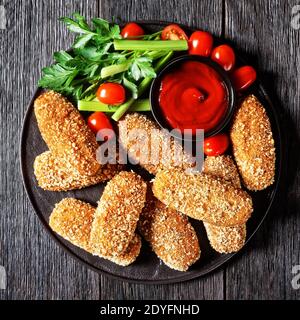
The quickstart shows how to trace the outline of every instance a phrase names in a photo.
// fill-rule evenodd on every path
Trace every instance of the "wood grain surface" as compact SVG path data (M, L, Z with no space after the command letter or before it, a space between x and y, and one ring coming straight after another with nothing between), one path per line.
M7 29L0 31L0 113L1 128L0 138L1 150L0 154L1 168L0 191L1 206L0 221L0 264L5 267L7 274L7 290L0 290L0 299L209 299L300 299L300 291L292 288L292 266L300 263L299 173L298 168L299 131L300 127L299 98L300 61L299 57L300 31L291 28L292 7L297 1L271 0L244 1L222 0L189 1L171 0L84 0L36 0L24 1L0 0L0 5L4 5L7 13ZM122 21L133 20L163 20L174 21L207 30L217 35L223 35L255 65L268 88L271 96L280 109L284 129L287 135L286 177L282 186L280 196L263 226L244 251L223 268L206 277L184 283L168 285L142 285L125 283L96 274L72 259L51 239L43 228L30 205L22 185L18 159L20 131L25 110L35 89L42 67L50 63L53 51L70 47L72 39L58 20L59 16L70 15L74 10L88 17L99 16L109 19L114 17Z

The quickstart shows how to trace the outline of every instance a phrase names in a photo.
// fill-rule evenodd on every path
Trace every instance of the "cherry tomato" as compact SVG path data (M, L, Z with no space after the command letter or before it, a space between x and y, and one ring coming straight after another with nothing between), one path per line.
M243 66L233 71L232 75L231 73L231 78L234 88L238 91L247 89L256 79L256 72L254 68L250 66Z
M186 34L179 26L175 24L172 24L165 27L162 32L161 37L162 40L188 40L188 38Z
M121 104L125 101L126 97L126 93L124 88L122 85L115 83L105 83L101 85L100 85L96 93L96 95L100 102L110 105L119 105Z
M223 154L227 149L229 145L229 139L227 135L225 134L220 134L210 137L204 139L204 151L205 155L210 156L215 156Z
M89 116L87 121L88 125L92 131L96 134L101 134L101 136L104 140L108 140L112 138L114 135L113 128L111 123L108 117L102 112L94 112ZM100 130L104 130L105 128L107 131L101 133Z
M210 56L213 44L213 38L211 34L207 32L201 31L196 31L190 36L189 41L189 53L192 54L203 56L207 57Z
M142 27L135 23L131 22L131 23L126 24L124 28L121 31L121 36L124 38L133 38L141 36L143 36L145 33Z
M213 60L223 67L225 71L230 71L233 67L235 63L235 54L233 50L230 46L226 45L221 45L217 47L212 51L211 58Z

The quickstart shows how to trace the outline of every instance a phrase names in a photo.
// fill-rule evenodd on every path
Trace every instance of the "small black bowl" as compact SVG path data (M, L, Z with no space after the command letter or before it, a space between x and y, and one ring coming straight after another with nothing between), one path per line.
M163 114L159 104L159 96L161 84L161 81L164 75L168 73L172 70L177 67L182 63L186 61L195 61L200 62L207 65L216 71L224 82L228 95L228 107L225 115L218 125L210 131L205 131L203 136L207 137L212 136L218 133L224 129L232 118L234 112L236 97L235 91L227 73L216 63L210 59L205 57L194 55L183 55L173 59L158 73L151 86L150 91L150 99L151 109L153 116L160 127L169 131L173 130L171 134L176 138L182 140L182 139L192 141L190 140L195 140L195 136L185 136L183 137L182 133L178 130L175 131L167 122Z

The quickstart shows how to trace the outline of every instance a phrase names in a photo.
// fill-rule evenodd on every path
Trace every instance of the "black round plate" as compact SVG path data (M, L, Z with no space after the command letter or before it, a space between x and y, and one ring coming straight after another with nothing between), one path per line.
M105 185L101 184L80 190L69 192L51 192L45 191L38 187L33 170L33 164L35 157L47 149L39 131L33 110L33 102L40 92L38 88L28 107L24 120L22 132L20 149L21 167L25 189L36 213L47 230L60 245L71 255L95 271L120 279L127 281L143 283L170 283L179 282L205 275L217 268L234 256L234 254L220 254L214 251L210 246L202 223L196 220L191 221L197 232L202 252L200 260L186 272L181 272L173 270L164 265L149 248L148 244L144 242L141 253L136 262L127 267L122 267L103 259L94 256L74 246L60 237L50 229L48 222L49 216L55 204L65 197L72 197L86 201L96 206ZM277 111L264 89L263 85L258 80L251 90L261 101L267 110L271 123L276 146L276 176L274 184L264 191L252 193L254 208L253 215L247 224L247 242L253 236L269 211L279 185L282 162L282 139ZM169 23L164 22L150 21L139 22L148 32L155 32ZM137 166L134 168L145 177L146 173ZM182 26L189 33L193 30L188 27ZM225 42L220 39L215 39L216 43Z

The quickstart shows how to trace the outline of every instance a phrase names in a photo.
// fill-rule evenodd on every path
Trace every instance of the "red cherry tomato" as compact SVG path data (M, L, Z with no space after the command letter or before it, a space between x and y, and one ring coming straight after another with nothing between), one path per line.
M188 38L186 34L179 26L175 24L171 24L164 28L161 35L161 39L164 40L188 40Z
M101 136L104 140L111 139L114 135L113 128L111 123L108 117L102 112L94 112L89 116L87 121L88 125L92 131L96 134L101 134ZM104 131L105 128L108 131ZM103 129L103 132L99 131Z
M201 31L196 31L190 36L189 43L189 53L192 54L203 56L207 57L210 56L213 44L213 38L211 34L207 32Z
M231 73L231 78L234 88L238 91L247 89L256 79L256 72L254 68L250 66L243 66L233 71L232 75Z
M211 58L213 60L223 67L225 71L230 71L233 67L235 63L235 54L233 50L230 46L226 45L221 45L217 47L212 51Z
M204 139L204 151L205 155L210 156L215 156L223 154L227 149L229 145L229 139L227 135L225 134L220 134L210 137Z
M119 105L121 104L125 101L126 97L126 93L124 88L122 85L115 83L105 83L101 85L100 85L96 93L96 95L100 102L110 105Z
M124 28L121 31L121 36L124 38L133 38L141 36L143 36L145 33L142 27L135 23L131 22L131 23L126 24Z

